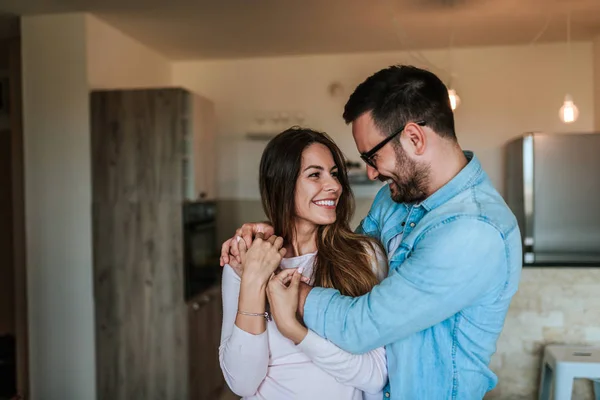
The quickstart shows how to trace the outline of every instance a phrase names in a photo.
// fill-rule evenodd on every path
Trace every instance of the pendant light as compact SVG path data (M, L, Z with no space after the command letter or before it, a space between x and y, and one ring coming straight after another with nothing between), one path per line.
M454 75L453 66L454 66L453 59L454 53L453 49L455 32L455 28L456 27L452 26L452 30L450 35L450 39L448 51L450 75L450 77L447 88L448 88L448 95L452 111L455 111L461 103L461 100L457 93L455 88L453 86Z
M564 101L562 106L559 110L559 117L562 122L566 124L569 124L574 122L578 119L579 113L578 107L574 103L573 99L571 95L567 93L565 96ZM567 65L568 81L570 85L571 79L571 48L570 39L571 11L569 10L567 17Z
M448 88L448 93L451 107L453 111L459 106L461 101L455 89L450 88L449 90Z
M577 120L579 115L579 111L577 106L574 103L571 95L567 94L565 97L563 105L559 110L559 117L564 124L569 124Z

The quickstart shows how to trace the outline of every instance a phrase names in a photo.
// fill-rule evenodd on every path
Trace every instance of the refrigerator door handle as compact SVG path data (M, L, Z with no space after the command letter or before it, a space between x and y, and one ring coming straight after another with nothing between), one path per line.
M534 191L534 133L529 133L523 139L523 183L525 224L524 225L524 262L527 264L535 262L534 239L534 210L535 206Z

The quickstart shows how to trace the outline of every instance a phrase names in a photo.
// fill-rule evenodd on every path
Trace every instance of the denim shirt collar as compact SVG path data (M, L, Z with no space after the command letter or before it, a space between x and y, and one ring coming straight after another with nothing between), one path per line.
M482 171L481 164L472 151L463 151L467 159L467 165L452 179L447 183L426 199L420 204L425 210L430 211L445 203L452 198L467 188L471 186L481 177Z

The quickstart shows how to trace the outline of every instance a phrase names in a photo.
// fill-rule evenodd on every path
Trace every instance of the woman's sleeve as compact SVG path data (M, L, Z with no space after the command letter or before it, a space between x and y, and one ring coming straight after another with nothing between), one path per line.
M235 324L238 308L238 302L241 279L228 264L224 266L223 273L222 286L223 308L223 317L219 357L220 364L225 380L232 391L240 396L251 396L255 394L267 374L269 358L268 337L267 331L257 335L251 334L240 329Z
M332 376L339 382L347 385L352 386L365 392L374 394L379 392L383 389L387 382L387 368L385 350L383 347L373 350L367 353L358 355L349 353L341 349L332 343L309 330L308 333L302 342L298 344L298 348L311 359L313 363Z
M328 373L341 383L354 387L368 393L374 394L379 392L385 387L388 377L386 355L384 347L378 348L367 353L358 355L349 353L341 349L332 343L309 330L305 339L298 346L315 364ZM387 258L382 250L378 246L373 246L375 250L367 245L367 249L371 256L374 272L379 282L387 276L388 267Z

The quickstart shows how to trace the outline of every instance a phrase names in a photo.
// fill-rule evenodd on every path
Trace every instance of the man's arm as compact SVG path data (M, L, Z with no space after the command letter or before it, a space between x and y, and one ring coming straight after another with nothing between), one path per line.
M406 260L368 294L356 298L341 296L336 289L313 288L309 293L304 287L300 300L307 295L304 307L304 321L307 327L336 344L343 349L353 353L363 353L405 338L412 334L432 326L450 317L471 304L488 297L492 302L506 283L508 271L506 249L501 233L488 222L474 218L465 217L441 222L428 230L422 237Z

